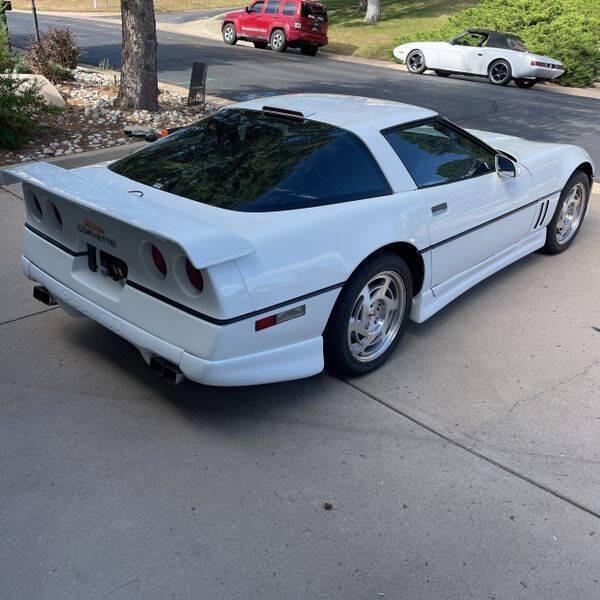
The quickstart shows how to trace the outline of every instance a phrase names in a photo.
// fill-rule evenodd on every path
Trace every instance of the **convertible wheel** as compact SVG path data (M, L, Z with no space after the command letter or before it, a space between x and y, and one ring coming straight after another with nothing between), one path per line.
M434 71L437 76L443 77L447 77L451 75L451 73L447 71L437 70Z
M488 76L491 83L497 85L507 85L511 81L512 73L510 65L506 60L501 59L493 62L489 67L488 72Z
M355 272L343 289L328 323L324 337L326 366L332 371L347 375L358 375L370 372L385 362L396 346L403 335L412 305L412 277L406 263L396 255L385 253L366 263Z
M515 79L515 83L518 87L523 88L531 88L536 84L537 80L535 79Z
M571 177L563 189L556 209L552 219L547 227L546 240L543 251L549 254L556 254L564 251L571 245L581 228L587 209L590 191L590 181L587 175L580 171L576 171Z
M406 60L406 63L408 71L415 74L419 74L424 72L426 68L425 58L423 54L420 50L414 50L409 53Z
M285 33L282 30L278 29L271 34L270 40L270 44L272 49L277 52L283 52L286 50L287 44Z
M256 41L254 42L253 43L255 48L262 49L266 49L268 46L268 42Z
M237 42L237 35L233 23L227 23L223 28L222 34L224 42L229 45L235 45Z

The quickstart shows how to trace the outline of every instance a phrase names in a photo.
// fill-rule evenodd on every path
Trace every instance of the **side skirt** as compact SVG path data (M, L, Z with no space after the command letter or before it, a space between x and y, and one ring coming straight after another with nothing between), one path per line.
M533 232L525 239L464 272L439 285L427 290L414 299L410 318L417 323L423 322L436 313L460 295L484 279L512 263L542 247L545 243L546 229L542 228Z

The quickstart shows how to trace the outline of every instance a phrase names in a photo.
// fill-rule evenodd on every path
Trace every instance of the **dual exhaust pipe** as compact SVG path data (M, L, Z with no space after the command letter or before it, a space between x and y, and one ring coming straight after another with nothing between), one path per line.
M149 367L151 371L155 373L163 380L168 383L175 385L181 382L186 378L178 366L159 356L151 356L149 363ZM43 285L38 285L33 288L33 297L47 306L56 306L57 302L49 291Z

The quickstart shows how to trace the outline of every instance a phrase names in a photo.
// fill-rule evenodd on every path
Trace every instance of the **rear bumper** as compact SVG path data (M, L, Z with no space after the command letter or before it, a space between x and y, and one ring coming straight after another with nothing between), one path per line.
M178 366L184 375L191 380L208 385L221 386L237 386L270 383L302 378L314 375L323 370L323 341L321 336L261 351L219 360L211 360L198 357L171 343L114 314L62 284L23 256L21 260L23 271L28 278L38 282L47 288L59 305L70 313L81 314L94 320L137 347L146 359L153 355L161 357Z
M327 35L309 33L298 30L291 29L287 35L287 44L291 47L306 45L313 45L324 46L328 44L328 39Z

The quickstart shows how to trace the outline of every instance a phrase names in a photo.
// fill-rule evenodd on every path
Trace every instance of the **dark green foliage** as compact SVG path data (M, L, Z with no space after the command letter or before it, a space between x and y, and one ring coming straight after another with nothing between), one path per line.
M37 131L38 127L35 121L35 115L48 110L43 98L38 89L30 80L14 79L8 75L0 76L0 147L10 150L17 149L30 139L31 135Z
M405 33L395 43L400 44L420 39L449 40L466 29L481 27L517 34L521 37L532 52L547 55L562 61L567 71L559 81L562 85L585 86L590 85L600 78L600 11L598 7L587 10L586 5L582 0L483 0L479 5L459 12L449 18L447 24L436 30L417 34ZM597 0L590 3L591 8L596 5Z

